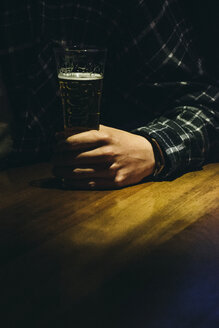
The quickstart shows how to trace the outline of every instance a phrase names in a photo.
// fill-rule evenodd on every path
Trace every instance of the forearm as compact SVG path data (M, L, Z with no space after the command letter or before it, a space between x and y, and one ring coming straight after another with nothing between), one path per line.
M164 116L160 117L144 127L141 127L132 132L147 137L147 134L157 140L163 152L165 159L165 167L159 176L161 178L173 177L188 170L200 168L208 158L215 140L218 140L218 133L219 127L218 112L207 108L199 107L179 106Z

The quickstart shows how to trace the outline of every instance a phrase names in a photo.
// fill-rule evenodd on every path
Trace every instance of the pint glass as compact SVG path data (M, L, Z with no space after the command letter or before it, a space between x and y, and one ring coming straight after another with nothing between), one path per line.
M74 45L68 41L56 41L54 49L56 61L60 93L64 118L64 129L66 136L92 129L99 129L100 106L103 84L104 70L106 58L106 49L91 46L82 48Z

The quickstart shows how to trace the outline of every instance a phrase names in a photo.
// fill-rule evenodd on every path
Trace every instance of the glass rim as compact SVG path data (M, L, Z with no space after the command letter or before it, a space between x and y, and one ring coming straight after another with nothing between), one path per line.
M54 49L55 51L64 52L68 52L84 53L88 52L92 53L103 52L107 52L107 48L103 46L91 45L84 45L76 44L71 41L65 40L53 40Z

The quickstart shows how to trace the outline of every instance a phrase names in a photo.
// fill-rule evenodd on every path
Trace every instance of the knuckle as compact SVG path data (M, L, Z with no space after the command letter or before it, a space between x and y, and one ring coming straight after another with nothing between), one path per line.
M112 176L115 176L119 168L114 162L109 168L109 171Z
M115 185L118 187L123 187L125 183L125 178L123 174L119 173L115 176L114 181Z
M109 134L105 132L101 132L100 137L101 142L104 144L109 144L110 142L110 138Z
M109 159L111 159L115 157L115 153L113 149L113 147L107 146L109 147L105 148L104 153L105 157Z

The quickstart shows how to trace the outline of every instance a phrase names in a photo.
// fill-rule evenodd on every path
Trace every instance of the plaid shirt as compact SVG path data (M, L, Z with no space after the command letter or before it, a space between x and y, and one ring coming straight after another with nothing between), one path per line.
M104 81L104 91L101 123L128 130L141 135L154 137L162 148L166 162L166 167L160 178L170 177L194 168L200 168L208 158L218 137L219 125L219 87L217 81L206 73L202 60L195 52L191 28L185 19L178 0L132 0L128 1L116 0L43 0L39 1L23 0L15 1L9 0L0 3L0 52L2 76L8 92L15 123L13 129L15 137L16 157L20 154L22 158L41 158L50 154L55 132L63 128L63 120L59 102L56 71L51 39L70 39L79 45L92 44L108 47L108 56Z

